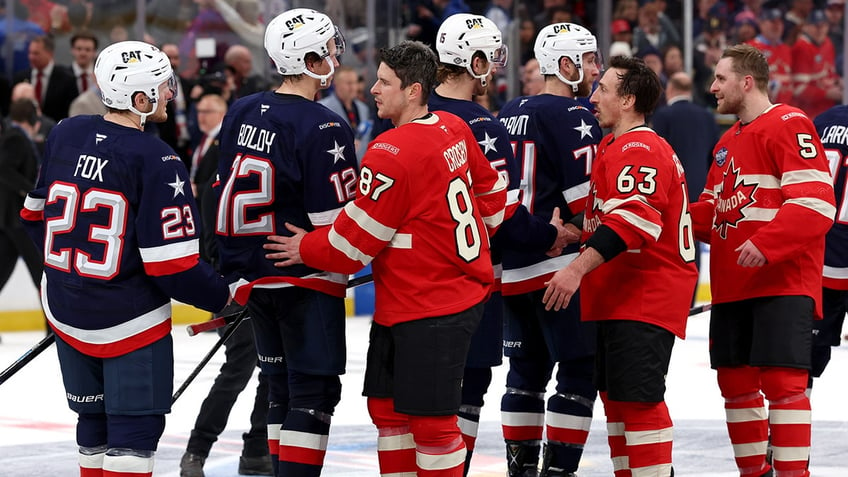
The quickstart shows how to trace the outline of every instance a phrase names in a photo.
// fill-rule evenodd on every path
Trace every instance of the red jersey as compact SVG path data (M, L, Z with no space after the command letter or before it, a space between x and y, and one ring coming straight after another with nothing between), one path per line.
M812 297L816 303L816 316L821 317L821 293L825 235L830 228L836 211L834 193L827 160L814 125L800 109L784 105L774 105L746 126L737 121L715 145L713 161L701 199L691 207L697 239L711 243L710 269L713 303L724 303L766 296L804 295ZM737 264L739 253L736 249L749 239L766 256L767 264L761 267L742 267Z
M792 67L795 97L793 104L804 111L810 118L814 118L831 107L835 106L837 102L826 97L826 92L829 88L838 83L839 78L836 72L834 47L830 39L826 37L821 44L816 44L806 35L802 33L792 47Z
M794 105L794 84L792 74L792 52L789 46L782 42L774 43L769 42L765 37L759 35L746 43L749 44L761 51L767 60L769 67L769 96L773 103L780 103Z
M489 163L465 121L449 113L441 111L383 133L371 143L363 159L356 199L345 206L333 225L307 234L300 246L301 257L307 265L321 269L346 273L355 272L372 261L376 297L374 321L385 326L423 318L459 313L484 300L490 292L494 279L488 241L503 219L506 197L506 182Z
M684 337L689 308L698 276L695 264L695 250L684 169L670 145L649 128L641 126L616 138L609 134L599 143L599 151L592 168L589 194L584 221L583 242L602 224L611 228L626 242L627 250L586 275L581 284L581 312L583 320L629 320L645 322L661 327L680 337Z

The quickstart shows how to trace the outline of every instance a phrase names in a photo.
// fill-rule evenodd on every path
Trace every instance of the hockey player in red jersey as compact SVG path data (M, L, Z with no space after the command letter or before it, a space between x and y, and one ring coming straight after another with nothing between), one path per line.
M684 338L690 300L696 283L695 250L684 171L671 146L646 125L646 116L653 111L662 89L659 79L641 60L614 56L591 99L601 126L612 132L600 141L598 155L593 166L583 226L583 248L577 259L551 277L543 299L548 309L559 309L567 305L580 286L581 292L581 315L583 320L598 322L595 378L606 411L609 444L616 477L646 475L667 477L672 474L672 423L664 399L665 381L675 337ZM614 300L609 297L610 288L619 292Z
M332 225L307 234L292 226L293 237L272 236L265 249L280 251L267 254L281 266L302 263L322 269L352 273L373 261L376 303L370 338L364 389L370 414L378 430L378 456L381 474L462 477L466 451L457 422L464 366L471 336L478 324L494 280L488 238L502 222L506 198L506 182L487 161L465 121L447 112L428 112L427 100L436 80L437 61L431 49L419 42L406 42L382 51L376 82L372 89L381 119L390 119L396 128L384 132L371 143L363 159L356 200L346 206Z
M168 57L156 47L142 42L129 41L112 44L99 54L94 70L108 113L103 116L80 116L63 120L49 135L37 187L27 196L21 219L43 253L45 273L41 289L43 308L55 337L69 407L78 414L76 430L81 477L143 477L152 475L156 448L165 426L165 414L170 411L173 386L173 343L171 337L171 298L211 311L220 311L229 301L228 283L207 263L199 260L199 218L187 171L179 157L166 143L144 132L145 121L160 123L167 119L166 103L174 98L176 81Z
M762 53L750 45L737 45L726 49L717 66L711 92L716 95L718 113L738 115L739 119L721 138L714 149L714 159L701 200L691 206L696 238L711 244L711 289L713 300L710 328L710 357L725 404L728 431L741 477L759 477L773 472L766 460L767 442L772 441L774 474L783 477L807 477L810 446L810 401L805 394L811 358L812 319L821 317L821 295L825 237L835 216L834 194L824 150L812 122L800 109L785 105L773 105L768 98L768 63ZM768 415L764 406L764 396L769 402Z

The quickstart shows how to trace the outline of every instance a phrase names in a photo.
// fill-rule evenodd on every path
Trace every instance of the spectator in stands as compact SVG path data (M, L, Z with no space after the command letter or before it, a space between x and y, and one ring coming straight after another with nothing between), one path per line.
M790 47L782 41L784 27L781 10L773 8L766 8L760 11L758 24L760 32L754 39L747 42L762 52L769 64L769 96L772 103L793 104L794 90L792 76L792 55Z
M13 63L12 72L17 73L29 67L28 54L29 43L35 38L44 35L45 31L37 24L28 20L29 11L23 4L16 4L14 10L14 16L11 21L13 39ZM4 47L3 51L5 52L5 39L10 36L7 31L6 5L5 0L0 5L0 46ZM6 91L1 91L5 105L2 109L4 117L8 111L8 85ZM6 69L6 53L0 56L0 72L5 75Z
M264 47L264 36L265 26L260 20L260 10L258 0L235 0L233 5L227 0L214 0L214 5L232 30L241 38L243 45L257 61L251 62L252 72L241 72L245 77L254 75L261 77L268 71L270 63L262 60L267 56Z
M78 32L73 35L70 40L70 46L73 59L71 66L76 79L78 92L83 93L93 86L94 82L93 68L98 49L98 40L96 36L89 32Z
M663 67L663 74L666 78L670 78L673 75L684 70L684 65L683 54L681 48L678 44L668 44L661 50L661 54Z
M45 141L53 127L56 125L56 121L46 116L44 116L36 100L34 88L30 83L22 82L15 85L12 89L10 98L12 103L24 99L31 101L35 105L37 114L38 125L31 135L30 139L34 142L40 157L44 151Z
M52 37L45 35L32 40L29 46L29 59L31 68L23 71L16 76L16 82L28 81L33 85L36 100L43 114L56 121L67 118L70 104L79 93L76 84L76 78L69 67L56 64L53 59L55 47Z
M661 22L660 17L660 12L657 4L653 2L643 4L639 9L638 24L633 31L633 46L636 51L640 51L645 49L650 46L659 51L667 45L671 43L681 44L681 38L671 22L666 20Z
M534 53L533 49L537 31L535 24L531 18L522 18L519 24L519 52L520 56L519 58L520 64L525 64L530 59L534 57Z
M351 67L342 65L336 68L333 80L333 92L318 102L337 114L349 124L354 133L357 160L361 160L370 141L373 121L368 105L357 98L358 76L356 70Z
M544 88L545 81L543 76L541 74L539 62L535 58L531 58L524 64L522 75L522 94L526 96L531 96L539 94Z
M69 109L69 117L84 115L104 115L109 111L103 102L101 96L101 92L95 80L92 84L86 91L79 94L72 102Z
M194 0L151 0L146 7L146 24L148 32L161 44L178 43L196 15L199 7Z
M835 51L828 34L829 25L823 10L813 10L802 27L802 31L792 48L792 73L794 88L794 104L805 112L811 119L840 102L842 98L842 79L837 75L835 65Z
M836 61L836 69L839 76L843 75L844 16L845 10L845 0L827 0L827 6L825 10L829 25L829 31L828 35L835 49Z
M420 41L428 45L435 51L436 35L441 24L444 19L456 13L469 13L471 10L463 0L408 0L409 7L410 19L406 29L406 34L408 39Z
M240 45L233 45L225 52L224 61L227 67L232 73L232 77L235 88L231 102L244 96L268 89L269 85L267 81L261 76L253 73L255 71L252 53L246 46Z
M633 42L633 33L632 28L629 22L622 18L620 18L613 21L610 28L613 42L625 42L631 46Z
M639 4L637 0L617 0L613 13L613 19L623 19L627 21L631 28L631 29L636 26L638 20Z
M794 45L801 33L802 27L814 8L814 4L813 0L790 0L791 6L786 12L783 18L784 26L783 41L790 46Z
M709 85L712 81L714 74L715 68L724 50L727 46L726 25L722 17L714 16L709 18L703 27L703 32L694 40L695 50L694 55L700 57L698 61L702 63L704 74L699 75L698 83L703 85L706 90L702 90L698 92L702 100L701 104L705 104L711 107L715 107L716 103L715 96L708 91Z
M512 12L513 0L490 0L484 12L484 16L491 20L498 28L502 32L508 32L512 18Z
M748 43L759 34L759 27L755 17L754 18L753 13L744 12L737 15L735 18L732 35L733 37L733 43Z

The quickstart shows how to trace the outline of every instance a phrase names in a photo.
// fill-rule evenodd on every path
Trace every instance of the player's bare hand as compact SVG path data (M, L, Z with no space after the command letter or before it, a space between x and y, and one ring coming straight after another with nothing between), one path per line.
M560 215L560 210L557 206L553 211L550 223L552 225L557 229L557 236L555 241L551 248L545 253L549 256L554 257L559 256L562 252L563 248L570 244L578 242L580 238L580 231L572 224L563 224Z
M571 299L579 287L582 275L573 271L570 267L566 267L556 272L549 282L544 283L547 287L543 297L543 301L546 310L558 311L563 308L567 307Z
M271 251L264 256L268 259L275 261L274 266L279 267L289 266L303 263L299 250L301 241L306 234L306 230L286 222L286 228L294 234L290 237L275 235L268 236L267 239L270 242L263 245L263 249Z
M766 258L762 252L749 240L747 240L734 251L740 252L739 253L737 264L743 267L759 267L764 266L767 262Z

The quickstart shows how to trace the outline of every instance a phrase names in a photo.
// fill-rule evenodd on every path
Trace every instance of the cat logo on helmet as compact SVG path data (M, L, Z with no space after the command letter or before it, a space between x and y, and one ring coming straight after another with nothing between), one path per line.
M141 50L136 50L134 51L126 51L121 54L123 63L125 64L132 63L136 63L141 61Z
M566 33L571 32L571 28L569 24L557 24L553 25L553 30L555 34L563 33L564 32Z
M479 28L483 28L484 26L481 18L470 18L466 20L466 24L469 30L472 29Z
M304 23L303 15L298 15L286 21L285 24L288 29L293 31L294 30L303 27L305 22Z

